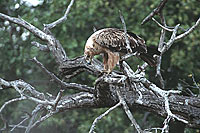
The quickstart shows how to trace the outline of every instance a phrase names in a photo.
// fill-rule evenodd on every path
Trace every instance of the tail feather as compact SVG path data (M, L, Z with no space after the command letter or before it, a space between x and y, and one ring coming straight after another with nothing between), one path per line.
M157 62L155 58L151 56L146 53L141 53L139 57L144 61L149 64L149 65L153 67L157 65Z
M154 46L151 46L147 47L147 53L141 53L139 57L144 61L147 62L150 66L155 67L157 64L157 59L152 56L156 55L160 55L160 52L156 49L158 48Z

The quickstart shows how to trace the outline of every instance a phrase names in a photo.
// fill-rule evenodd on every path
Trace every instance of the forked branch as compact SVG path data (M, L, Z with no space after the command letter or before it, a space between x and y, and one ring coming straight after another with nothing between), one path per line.
M71 0L70 4L68 6L67 10L65 12L64 16L55 21L50 24L44 24L45 28L50 29L61 23L66 20L67 20L67 17L72 6L74 2L74 0Z
M161 12L168 0L161 0L161 1L157 8L156 8L143 20L141 24L143 25L144 24L148 22L151 18L157 14L159 14Z

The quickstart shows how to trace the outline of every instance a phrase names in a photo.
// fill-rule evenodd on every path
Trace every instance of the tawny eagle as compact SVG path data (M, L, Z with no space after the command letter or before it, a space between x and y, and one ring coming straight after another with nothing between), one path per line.
M160 54L157 50L147 47L144 40L137 35L133 33L129 32L127 32L127 34L122 30L114 28L104 28L93 33L88 39L85 46L84 54L85 58L88 63L91 62L92 58L96 55L102 54L103 56L104 72L109 73L111 72L119 61L121 56L122 56L131 52L133 53L137 52L138 57L145 61L146 62L151 66L156 66L156 61L154 57L152 56L155 54ZM128 39L131 50L127 48L127 43L126 38Z

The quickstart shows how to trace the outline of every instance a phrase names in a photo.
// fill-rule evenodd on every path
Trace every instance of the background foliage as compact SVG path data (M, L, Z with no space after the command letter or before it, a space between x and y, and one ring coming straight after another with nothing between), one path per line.
M87 39L93 32L93 27L100 29L106 27L110 27L123 28L119 16L120 9L126 21L127 29L139 35L145 39L148 45L157 45L159 41L160 29L155 23L151 21L141 27L140 22L159 4L160 0L105 0L76 0L68 17L68 20L54 28L52 32L61 43L66 51L68 56L72 58L83 54L84 45ZM36 56L47 68L55 73L58 73L58 67L50 54L40 51L31 45L31 41L40 41L26 30L8 22L0 20L0 77L9 80L22 79L31 84L41 91L56 94L59 88L53 85L37 66L29 60ZM170 50L164 56L162 62L162 73L166 82L167 89L176 89L178 88L183 90L183 95L188 95L185 84L181 80L193 85L191 74L193 73L197 82L199 83L200 77L200 60L198 59L200 54L200 31L199 28L191 34L180 41L174 43ZM59 18L63 15L70 1L62 0L56 0L42 1L38 6L30 6L20 0L0 0L0 12L17 17L18 15L27 21L43 30L43 24L50 23ZM93 120L106 109L79 109L65 112L47 120L34 131L37 132L47 132L52 133L57 131L62 132L88 132ZM180 22L182 28L186 30L193 25L200 15L199 1L195 0L174 0L168 2L164 10L164 14L166 17L167 25L174 26ZM97 126L97 133L111 132L118 133L122 132L126 133L134 131L131 124L124 113L121 109L117 109L101 121ZM34 106L33 103L24 102L7 107L4 113L6 119L11 123L16 123L20 121L20 117L24 111L30 112ZM134 115L143 128L147 128L153 126L162 126L162 118L149 114L146 120L143 119L145 112L135 110ZM93 85L96 78L90 75L84 73L70 81L76 82L84 84ZM1 91L0 96L0 106L7 100L17 96L11 89ZM154 68L148 68L147 76L159 86L159 82L155 77L155 72ZM134 57L129 61L133 69L139 64L143 63ZM199 90L188 87L197 95ZM186 132L196 132L196 130L186 129ZM65 94L74 93L73 91L69 91ZM171 34L167 34L168 39L168 40ZM0 125L2 127L2 121Z

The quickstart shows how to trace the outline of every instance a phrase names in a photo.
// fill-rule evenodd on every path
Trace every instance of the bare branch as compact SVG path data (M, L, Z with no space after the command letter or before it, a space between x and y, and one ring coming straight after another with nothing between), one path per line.
M166 88L165 87L164 80L161 73L161 68L162 58L162 54L164 53L161 52L160 56L157 57L157 64L156 71L156 75L159 79L161 86L162 89ZM165 29L163 29L161 30L160 41L158 46L158 50L161 51L163 48L165 37L165 33L166 33ZM163 15L161 11L160 15L161 21L164 26L165 27L166 27L166 23L164 15Z
M0 78L0 85L2 90L4 88L2 86L6 87L10 87L12 85L10 83Z
M30 128L31 129L27 132L25 133L29 133L29 131L31 131L32 128L33 130L33 128L38 126L39 124L47 119L52 116L56 114L57 113L59 112L55 111L52 111L54 112L50 112L46 115L40 118L39 117L39 121L38 119L35 123L33 123Z
M168 50L172 45L175 40L177 31L180 24L177 24L173 30L173 32L169 41L168 41L166 45L164 45L161 51L161 55L162 54Z
M152 17L152 20L155 22L157 22L155 23L163 29L167 31L173 32L173 29L170 29L165 26L162 25L156 20Z
M92 108L97 107L97 106L94 100L94 95L86 92L83 92L75 94L68 96L66 96L62 97L58 103L56 110L54 109L56 108L49 108L47 105L48 112L47 114L41 117L30 126L30 131L35 127L39 126L41 123L50 117L60 112L65 111L71 109L84 108Z
M161 12L168 0L161 0L161 1L157 8L156 8L143 20L141 24L143 25L144 24L148 22L152 17Z
M31 24L27 22L21 18L10 17L10 16L0 13L0 18L4 20L6 20L19 25L30 31L30 32L34 34L34 35L42 40L46 41L49 40L50 36L46 34L42 31L37 28Z
M198 88L199 89L199 93L198 96L200 96L200 92L200 88L196 81L195 82L194 74L192 74L192 78L194 85L195 83L196 88Z
M41 104L38 104L32 112L31 117L31 118L25 132L26 133L30 132L31 127L35 120L39 111L41 110L42 106Z
M200 22L200 17L193 26L185 32L175 37L175 40L178 40L186 36L192 32L193 30L197 28ZM157 22L155 23L159 25L157 26L159 26L163 29L167 31L171 31L170 32L174 30L172 29L167 28L166 24L165 26L162 25L157 21L153 18L151 19L155 22Z
M31 41L31 44L38 48L38 49L42 51L49 52L50 51L48 47L45 45L43 45L37 42L33 41L32 43Z
M32 61L38 65L42 70L42 71L46 73L48 77L49 76L51 79L54 79L52 80L66 89L74 89L76 90L89 92L94 93L94 89L85 85L82 85L74 83L67 83L61 80L52 73L45 68L44 65L37 60L35 56L32 60Z
M168 115L169 116L185 123L187 123L189 122L185 120L180 118L173 114L172 113L169 106L169 101L168 96L171 94L180 94L180 91L172 90L166 91L161 89L154 84L148 81L142 74L137 74L139 75L132 74L132 72L127 72L130 70L128 64L125 64L123 69L125 70L123 71L128 71L125 73L128 73L129 79L130 79L136 82L140 82L142 83L150 89L154 91L154 92L158 94L165 99L165 109ZM175 34L174 32L176 32L178 28L179 25L177 25L174 30L172 37L171 36L172 40L172 41L168 41L172 43L174 39L175 38ZM135 79L139 79L139 81L137 80ZM140 131L139 129L138 127L138 131ZM119 94L121 93L119 93L118 96L120 96ZM136 127L138 126L137 124ZM139 78L136 78L137 77Z
M14 102L24 100L28 98L25 97L21 97L13 99L12 99L4 103L2 107L1 105L0 112L1 114L3 110L8 104L9 104Z
M95 26L93 26L93 32L96 32L97 30Z
M57 95L55 100L54 101L54 108L56 109L57 106L59 101L61 100L63 90L60 90Z
M3 116L1 112L0 115L0 116L3 122L4 126L4 127L0 129L0 131L8 130L9 126L9 125L7 121Z
M73 95L72 95L69 97L61 97L61 92L58 93L57 97L48 99L49 98L41 96L41 93L37 92L33 87L26 83L20 80L8 82L0 78L0 85L6 87L5 85L12 87L22 96L19 98L14 99L10 100L3 105L0 110L0 114L5 107L7 105L13 102L25 99L27 99L40 104L33 110L32 115L30 115L31 119L27 128L26 127L26 132L28 132L34 127L38 125L45 120L55 114L62 110L64 110L74 108L87 106L88 107L92 107L96 106L94 103L94 96L93 94L85 93L80 93ZM47 115L43 116L36 121L34 122L35 119L38 111L42 108L40 107L46 107L49 112ZM29 118L25 119L17 125L13 126L13 130L22 124L22 123ZM76 104L73 103L75 102Z
M61 111L77 108L81 108L79 107L86 108L92 108L97 107L95 99L94 94L93 94L86 92L79 92L81 93L72 94L74 95L66 96L62 97L58 104L56 109Z
M124 31L126 42L127 46L126 44L127 51L128 53L132 53L132 50L130 46L130 43L127 36L127 30L125 22L123 17L121 11L119 11L121 21L123 25Z
M10 17L10 16L0 13L0 18L4 20L8 20L9 21L25 28L35 35L37 37L46 42L47 42L47 45L49 49L52 53L56 59L56 63L63 64L61 63L69 58L67 57L65 52L59 41L55 39L52 35L49 35L42 31L37 28L24 20L21 18Z
M136 129L138 133L142 133L143 132L139 125L137 123L130 110L129 109L129 108L121 94L119 89L118 86L116 91L118 96L118 97L120 101L123 106L125 112L132 123Z
M130 57L137 55L137 52L133 53L129 53L121 57L120 61L122 61L128 59Z
M143 84L148 85L146 84L150 85L148 87L152 90L157 93L162 97L165 99L165 109L168 115L169 116L185 123L187 123L189 122L185 120L180 118L173 114L172 113L169 106L169 101L168 97L171 93L174 94L178 94L182 93L180 91L172 90L166 91L159 88L154 84L150 83L147 79L143 78L141 80Z
M11 132L16 128L20 126L22 124L27 120L30 118L27 116L23 119L23 120L16 125L14 125L12 129L9 131Z
M9 127L13 128L13 127L22 129L26 129L27 127L26 126L18 125L19 126L15 127L17 125L9 125Z
M74 0L71 0L70 4L69 4L67 9L63 17L62 17L54 22L50 24L44 24L45 28L50 29L63 22L63 21L67 20L67 17L72 6L74 2Z
M93 59L92 63L91 64L90 66L88 63L86 63L84 56L80 56L75 58L74 58L63 62L59 67L60 70L59 70L62 76L65 76L65 78L69 79L79 74L84 71L87 71L92 74L96 76L98 76L102 74L103 68L103 64L99 61L97 59Z
M156 77L158 77L161 85L161 88L164 89L165 87L164 80L161 73L161 66L162 58L162 54L156 59L158 60L156 70Z
M175 39L176 40L178 40L186 36L191 33L194 29L196 29L200 22L200 18L198 18L198 19L194 25L188 30L182 34L178 35Z
M99 116L94 120L90 129L89 133L93 133L95 129L95 127L98 121L100 120L107 115L113 110L121 105L121 102L118 103L114 106L110 108L105 112Z

